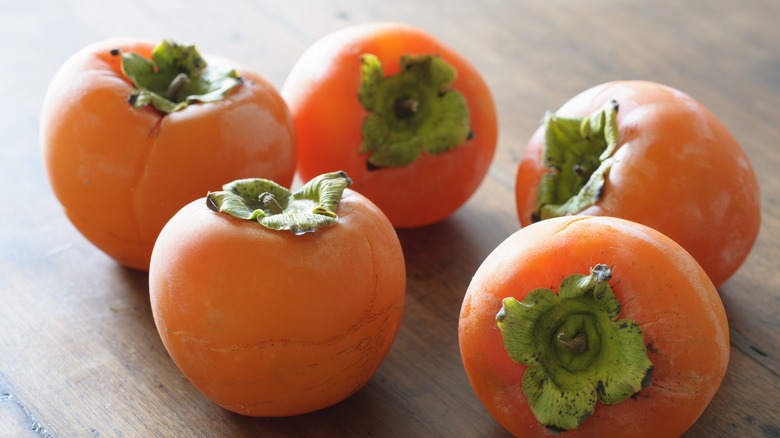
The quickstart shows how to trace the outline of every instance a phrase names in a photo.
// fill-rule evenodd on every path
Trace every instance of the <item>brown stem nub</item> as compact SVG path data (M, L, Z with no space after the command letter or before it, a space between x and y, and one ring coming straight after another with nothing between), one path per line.
M568 337L562 332L557 335L558 342L570 350L575 353L583 353L587 348L587 336L583 333L579 333L571 338Z
M273 215L279 214L283 213L283 210L273 194L268 192L264 192L259 196L259 200L263 205Z
M177 95L181 88L189 82L189 76L185 73L180 73L172 80L167 89L164 96L167 100L175 101Z
M398 101L395 106L395 113L398 118L404 118L408 117L417 112L420 104L419 100L412 98L409 98Z

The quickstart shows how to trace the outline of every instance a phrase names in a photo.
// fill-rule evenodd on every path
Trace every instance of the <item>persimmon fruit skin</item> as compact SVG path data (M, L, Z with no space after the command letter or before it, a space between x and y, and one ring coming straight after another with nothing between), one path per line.
M495 419L514 435L520 437L553 436L534 417L523 394L521 381L527 366L512 361L506 352L496 318L505 297L513 297L520 301L536 286L556 290L562 278L575 273L588 274L590 268L601 262L612 270L611 288L623 307L620 317L633 320L641 326L649 357L654 366L651 385L625 401L612 405L596 404L595 412L580 427L555 435L562 437L592 437L615 436L646 437L677 437L686 431L702 413L717 391L726 371L730 352L728 325L724 309L716 289L698 263L674 241L649 227L622 219L607 217L561 217L544 220L521 229L509 237L492 252L478 269L465 295L459 319L459 345L464 365L475 393Z
M346 189L337 211L339 222L304 235L266 229L259 224L208 210L205 198L190 203L177 213L163 229L153 251L149 276L152 313L162 340L173 361L195 386L218 405L239 414L263 417L296 415L328 407L356 392L368 382L391 348L402 319L406 283L404 257L395 230L379 209L360 194Z
M465 203L481 184L491 164L497 142L497 115L490 90L478 71L467 59L423 30L402 23L378 22L347 27L319 39L302 55L289 74L281 91L291 110L297 130L299 151L297 169L300 178L305 181L325 172L344 170L353 180L352 188L366 196L382 209L393 225L400 228L424 226L440 221L449 216ZM457 70L457 79L450 87L464 94L470 113L473 138L440 155L421 153L417 161L408 165L369 170L367 164L369 153L358 153L362 140L361 125L368 112L358 101L361 74L360 59L361 54L374 54L381 61L386 77L398 73L400 56L406 54L437 54Z
M137 53L148 58L157 43L133 39L110 39L88 45L68 59L52 78L43 103L40 134L44 165L53 191L73 225L92 243L122 265L148 271L151 252L158 233L173 214L186 204L225 182L242 178L261 177L289 186L293 179L296 156L295 135L291 116L282 98L273 86L256 73L234 61L202 53L210 66L225 66L237 69L245 81L219 102L192 104L180 111L163 116L150 107L135 109L127 101L134 86L120 71L120 57L110 55L112 48Z
M656 229L679 243L698 260L717 288L730 278L745 261L757 237L761 219L760 196L757 178L744 150L722 122L704 106L683 92L661 84L645 81L614 81L593 87L577 95L564 104L555 114L563 116L587 116L614 98L619 104L618 117L619 138L613 165L606 178L602 198L578 214L619 217L644 224ZM531 137L524 151L516 178L516 204L521 226L530 225L540 177L549 171L541 161L545 130L542 125Z

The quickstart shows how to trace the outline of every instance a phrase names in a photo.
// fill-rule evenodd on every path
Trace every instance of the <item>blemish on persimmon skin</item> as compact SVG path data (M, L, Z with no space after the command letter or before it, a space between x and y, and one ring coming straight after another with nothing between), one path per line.
M554 234L557 234L564 231L570 226L576 222L583 220L591 219L591 217L589 216L583 216L581 217L572 217L572 220L566 223L561 229L557 230Z
M651 386L652 384L652 375L655 368L656 367L652 366L647 370L647 372L643 379L642 378L641 386L643 389Z
M659 351L659 350L655 348L653 343L651 340L646 346L647 351L653 354L657 354Z

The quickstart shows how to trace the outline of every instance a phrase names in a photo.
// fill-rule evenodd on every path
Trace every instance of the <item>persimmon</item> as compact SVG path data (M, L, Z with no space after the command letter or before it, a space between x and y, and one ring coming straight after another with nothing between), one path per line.
M294 193L265 179L241 179L182 208L163 228L152 252L149 280L152 313L164 346L184 375L211 400L230 411L251 416L290 416L328 407L356 392L370 380L392 346L402 318L406 282L404 258L396 232L384 214L364 196L347 188L350 179L341 172L320 175Z
M421 29L401 23L381 22L362 24L341 29L318 40L305 51L288 75L281 92L292 112L298 136L297 172L305 181L321 173L344 169L354 181L353 189L365 195L381 208L395 227L417 227L437 222L449 216L467 201L483 180L491 163L497 143L497 116L490 90L478 71L466 58Z
M520 223L524 226L538 220L569 214L615 216L644 224L656 229L679 243L697 259L717 287L730 278L745 261L757 238L761 216L759 187L755 173L744 150L722 122L703 105L683 92L661 84L644 81L615 81L593 87L575 96L554 113L548 113L544 122L530 138L519 165L516 182L516 201Z
M495 419L516 436L600 437L604 436L677 437L687 430L703 412L722 382L729 361L729 335L726 315L716 288L700 265L679 244L652 228L619 218L591 216L566 216L541 221L519 230L502 242L480 265L464 297L459 320L459 343L463 362L474 391Z
M194 46L165 42L158 45L139 39L109 39L87 46L69 58L53 77L43 103L40 135L45 168L54 193L74 226L93 244L120 263L136 269L147 270L154 241L167 220L181 207L226 181L257 176L288 184L292 181L296 157L295 138L291 115L278 91L258 74L234 61L208 54L200 55Z

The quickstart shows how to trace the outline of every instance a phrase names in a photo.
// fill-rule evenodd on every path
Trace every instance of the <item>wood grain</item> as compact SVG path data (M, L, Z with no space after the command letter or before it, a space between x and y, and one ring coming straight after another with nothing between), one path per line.
M457 340L457 321L461 300L474 271L494 247L518 228L513 199L514 175L525 143L547 109L554 109L583 89L614 79L649 79L679 88L705 104L728 126L752 159L762 190L762 226L757 245L740 271L720 289L731 327L732 358L723 385L709 407L685 437L780 437L780 267L780 177L780 121L776 112L780 106L780 2L753 0L739 2L610 0L576 1L356 1L149 1L124 2L11 0L0 3L0 39L4 57L0 65L0 181L6 193L0 213L0 436L114 437L223 436L507 437L473 394L460 361ZM238 416L216 407L183 378L163 349L150 314L146 274L120 267L85 240L67 221L44 176L38 143L39 110L46 86L58 67L75 51L94 41L113 36L168 37L197 43L201 50L239 60L280 88L290 68L310 43L329 32L351 24L382 20L403 21L426 29L473 61L493 91L500 117L499 148L487 179L472 199L452 217L434 226L399 231L408 269L407 301L402 326L391 352L371 382L354 396L328 409L299 417L259 419Z

